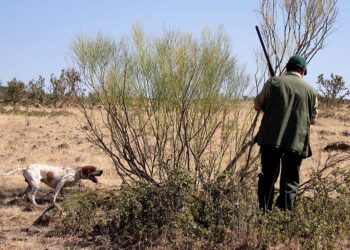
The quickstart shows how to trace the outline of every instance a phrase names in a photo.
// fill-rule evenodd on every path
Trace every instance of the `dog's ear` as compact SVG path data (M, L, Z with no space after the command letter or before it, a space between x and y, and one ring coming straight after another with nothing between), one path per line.
M97 169L96 167L92 166L85 166L81 168L82 174L87 177L92 173L96 171Z

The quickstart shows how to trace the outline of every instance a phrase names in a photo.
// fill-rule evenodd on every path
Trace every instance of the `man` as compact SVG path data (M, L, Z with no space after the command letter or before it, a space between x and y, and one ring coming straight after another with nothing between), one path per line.
M280 193L276 203L279 208L291 210L293 208L293 204L299 184L299 172L301 163L303 159L311 156L312 154L309 142L310 130L310 124L315 124L318 104L317 97L317 92L308 84L303 80L303 76L307 74L307 63L305 58L299 55L294 55L289 60L286 66L286 72L284 75L270 78L266 83L262 90L254 100L254 107L256 111L263 111L264 113L256 140L260 147L262 169L259 175L258 189L259 207L265 212L272 209L272 205L274 196L274 185L281 170L280 183Z

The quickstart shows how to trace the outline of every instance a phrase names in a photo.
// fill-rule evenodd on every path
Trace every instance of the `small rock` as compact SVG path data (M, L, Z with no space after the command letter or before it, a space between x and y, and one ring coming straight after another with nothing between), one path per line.
M26 157L20 157L22 158L18 158L17 161L22 163L26 162Z
M345 115L341 115L338 117L340 121L345 122L349 122L350 120L350 116Z
M30 236L31 236L40 232L38 229L32 226L29 227L24 229L23 231L25 232Z
M350 135L350 131L343 131L341 134L342 136L349 137Z
M78 162L82 161L83 157L79 156L75 158L75 162Z
M6 205L11 206L20 206L25 205L28 203L21 197L16 197L14 198L13 198L6 202Z
M324 130L322 130L318 132L320 135L325 136L331 135L335 135L337 133L333 132Z
M5 233L0 232L0 241L6 241L7 237L3 234Z
M0 190L0 199L5 199L6 197L6 195L2 192Z
M324 151L346 151L350 150L350 146L349 143L342 141L338 141L340 142L336 142L328 144L324 149Z
M25 241L28 239L21 237L13 237L12 240L15 241Z
M32 212L36 210L36 207L30 203L26 204L26 205L23 209L22 211L27 212Z
M36 226L48 226L52 220L61 214L62 214L62 208L58 205L52 205L46 209L41 216L40 216L34 221L33 225Z
M86 125L85 125L81 127L83 128L81 129L85 130L89 130L89 127Z
M319 115L320 119L321 117L324 118L330 118L335 116L334 112L330 111L325 111L327 112L321 112Z
M66 143L63 143L58 145L58 149L68 149L69 147L70 146Z

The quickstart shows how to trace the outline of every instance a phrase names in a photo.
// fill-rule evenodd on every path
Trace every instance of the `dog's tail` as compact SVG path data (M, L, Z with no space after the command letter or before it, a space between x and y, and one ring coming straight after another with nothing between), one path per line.
M0 175L5 176L10 175L16 172L22 171L26 169L24 168L17 168L15 169L2 174Z

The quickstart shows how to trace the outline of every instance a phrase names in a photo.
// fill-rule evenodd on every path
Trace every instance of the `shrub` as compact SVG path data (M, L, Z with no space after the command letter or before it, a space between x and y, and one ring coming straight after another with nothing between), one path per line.
M58 78L52 74L50 80L50 93L48 94L48 98L50 102L56 106L59 105L61 106L68 103L72 103L75 97L78 93L78 84L80 80L80 76L78 72L71 68L67 69L62 69L61 73L59 78Z
M145 181L137 182L130 186L125 185L115 192L100 191L96 192L91 191L79 192L70 196L63 204L65 213L56 231L65 235L71 234L85 238L85 244L88 238L91 244L109 244L107 248L148 248L146 247L185 249L199 248L220 249L264 249L272 247L297 248L313 249L342 247L349 240L350 230L348 226L350 222L350 173L346 165L341 173L333 163L337 162L338 167L341 162L349 164L350 154L334 155L333 161L328 159L329 164L326 172L323 172L324 165L310 177L311 183L308 187L308 195L299 196L294 212L282 211L276 208L272 212L264 214L257 208L256 187L252 184L257 182L255 174L244 177L253 182L245 181L243 186L239 178L222 177L209 183L200 190L194 188L195 178L187 173L178 169L169 176L169 181L158 187ZM100 242L95 241L100 238Z
M45 79L41 76L40 75L37 81L33 80L29 81L27 86L28 98L28 104L37 104L44 105L46 101L46 94L44 89L45 85Z
M132 186L124 186L116 193L107 193L103 192L97 193L89 192L85 193L83 192L70 196L64 205L67 212L59 226L59 231L65 233L75 233L81 236L102 235L108 238L108 240L121 247L140 246L148 246L159 244L159 240L165 233L172 233L171 228L182 227L176 223L184 219L191 195L192 195L193 185L191 178L182 173L177 173L175 178L170 177L168 182L163 187L156 187L146 182L140 182Z
M4 99L5 102L9 102L15 104L19 103L19 102L23 101L26 94L25 88L25 84L21 81L20 81L15 78L12 79L12 80L8 82L8 87L7 87L5 92Z
M279 246L310 249L321 248L331 248L342 245L348 238L350 231L348 227L350 220L350 197L348 192L330 200L325 207L321 199L302 198L298 202L294 212L284 212L277 209L267 214L262 214L254 205L254 196L247 196L239 201L227 192L210 196L219 190L214 189L212 193L205 191L196 194L189 188L180 189L177 185L158 188L147 183L140 183L133 187L125 186L116 193L96 192L84 192L71 195L65 203L65 216L57 227L59 233L83 237L86 244L90 238L92 244L101 244L106 241L113 248L154 247L176 248L180 249L201 247L208 248L266 248ZM103 237L100 243L92 240Z
M350 95L350 89L346 86L342 76L331 73L331 79L325 79L322 73L320 76L319 74L317 83L319 86L319 90L322 94L321 99L326 105L335 105L342 101L345 98Z
M244 71L230 51L230 41L220 28L214 33L207 29L203 31L201 39L196 41L190 34L168 31L158 38L147 37L140 27L134 27L132 40L123 39L117 42L110 38L99 34L94 37L79 37L74 41L73 48L74 57L86 88L91 90L92 97L99 99L103 112L95 112L82 101L82 107L88 129L87 133L91 142L101 148L112 160L120 178L129 184L142 179L154 185L166 182L170 172L180 167L194 173L196 187L201 187L207 181L219 174L227 165L227 159L235 153L230 141L240 141L235 137L238 130L244 135L246 129L237 124L238 116L247 116L240 113L243 105L239 99L248 83L248 78ZM97 122L104 119L104 124ZM108 130L108 135L103 133Z

